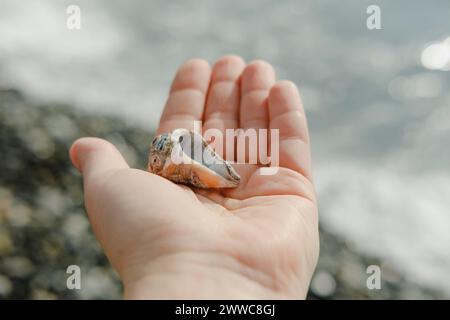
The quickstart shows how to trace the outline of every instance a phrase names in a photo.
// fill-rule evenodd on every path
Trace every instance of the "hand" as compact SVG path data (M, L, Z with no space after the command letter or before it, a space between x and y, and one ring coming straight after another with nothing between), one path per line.
M171 87L170 94L161 119L158 132L169 132L177 128L192 128L194 120L203 120L203 129L214 128L266 128L279 129L279 169L276 175L260 175L260 165L235 165L242 178L239 188L223 190L193 190L142 170L130 168L115 147L104 140L93 138L83 138L76 141L70 151L72 162L83 174L86 208L95 233L106 254L124 283L125 298L167 298L248 299L305 298L317 260L319 248L317 207L311 178L309 137L305 115L297 88L293 83L286 81L276 82L273 68L266 62L256 61L246 65L240 57L224 56L211 69L206 61L198 59L190 60L180 67Z

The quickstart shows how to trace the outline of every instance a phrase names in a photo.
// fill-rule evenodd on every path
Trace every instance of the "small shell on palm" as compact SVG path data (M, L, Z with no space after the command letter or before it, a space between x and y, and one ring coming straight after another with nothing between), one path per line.
M154 138L151 145L148 166L148 171L168 179L176 183L186 184L201 188L233 188L238 186L240 182L240 177L230 163L220 157L208 144L201 135L192 131L185 129L177 129L170 133L164 133Z

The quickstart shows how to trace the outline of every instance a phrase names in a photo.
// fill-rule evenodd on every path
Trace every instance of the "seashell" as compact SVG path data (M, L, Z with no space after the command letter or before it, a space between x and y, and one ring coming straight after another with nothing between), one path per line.
M148 165L148 171L168 179L176 183L186 184L201 188L230 188L237 187L240 182L240 177L230 163L220 157L208 144L201 135L190 130L184 129L177 129L170 133L164 133L155 137L151 143Z

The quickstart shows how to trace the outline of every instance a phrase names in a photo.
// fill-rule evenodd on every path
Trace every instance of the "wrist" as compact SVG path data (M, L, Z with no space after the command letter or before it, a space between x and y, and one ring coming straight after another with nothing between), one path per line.
M241 265L232 258L226 256L185 253L177 253L152 260L143 268L129 270L123 278L125 290L124 299L273 299L302 298L306 297L306 292L290 292L288 288L279 287L275 281L258 271L247 268Z

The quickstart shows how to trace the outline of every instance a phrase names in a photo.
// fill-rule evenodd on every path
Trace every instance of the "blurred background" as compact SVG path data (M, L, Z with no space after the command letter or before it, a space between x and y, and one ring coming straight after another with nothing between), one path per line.
M67 151L72 141L80 136L89 135L104 137L114 143L125 153L131 165L145 167L146 149L161 112L170 82L178 66L190 57L201 57L213 62L222 55L232 53L240 55L247 60L264 59L273 64L280 78L290 79L298 84L306 107L312 137L314 168L321 220L321 258L308 296L312 299L450 298L450 2L446 0L421 1L301 0L290 1L260 0L201 1L197 0L109 1L28 1L0 0L0 298L47 299L120 298L122 288L93 236L83 207L81 179L69 162ZM67 290L66 267L73 264L82 267L82 290ZM373 264L381 266L382 290L368 290L366 268ZM366 8L373 3L381 8L381 30L368 30ZM66 26L68 5L78 5L81 9L81 30L69 30Z

